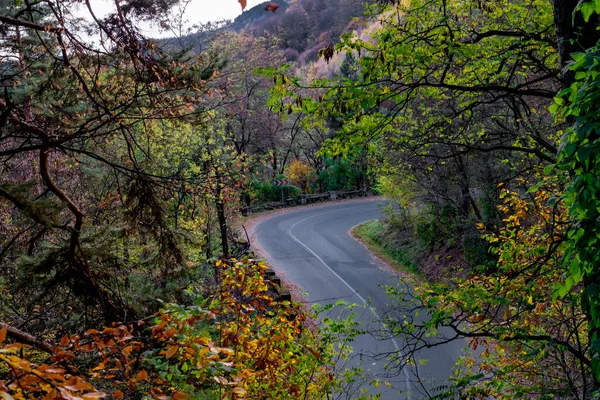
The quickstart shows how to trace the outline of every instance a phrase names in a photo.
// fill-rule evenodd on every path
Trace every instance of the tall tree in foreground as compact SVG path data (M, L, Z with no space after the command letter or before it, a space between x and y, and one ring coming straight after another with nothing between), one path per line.
M481 359L463 358L456 371L454 389L477 396L589 398L597 387L595 311L597 300L592 264L579 263L567 242L580 239L587 249L581 254L594 255L597 235L593 229L572 230L567 212L573 201L562 202L564 183L561 174L543 174L544 167L556 163L564 120L557 124L548 110L557 92L584 74L562 73L572 51L587 48L599 40L595 21L574 13L578 1L546 1L456 2L415 0L384 5L373 14L382 27L366 40L350 36L335 48L322 52L329 59L335 50L358 53L359 77L356 82L347 79L339 83L325 80L312 82L322 92L317 96L305 96L299 80L279 77L281 102L306 109L317 121L333 116L345 122L336 139L329 141L329 151L342 153L370 142L381 143L385 156L384 169L422 204L414 213L403 213L419 240L431 246L429 251L458 249L466 259L469 237L480 237L474 226L485 232L482 256L466 263L446 262L453 279L433 285L422 285L418 291L397 292L398 310L389 314L391 330L406 340L405 357L397 357L392 364L399 372L410 358L415 363L425 349L469 337L473 348L485 346ZM576 160L569 172L579 176L581 167L594 165L589 151L567 144L564 148ZM592 207L595 194L583 189L594 186L582 177L578 191ZM555 297L554 285L575 273L575 279L570 279ZM578 68L593 68L590 55ZM428 314L428 318L410 318L411 311ZM424 384L425 393L432 396L437 389ZM585 274L585 292L578 283ZM583 93L577 85L570 93Z
M600 171L598 156L600 149L598 102L600 98L599 83L600 42L596 42L598 33L590 34L590 27L599 25L600 6L596 2L583 2L577 7L573 19L581 23L574 28L581 26L582 35L586 40L585 46L580 47L577 52L570 54L572 58L565 73L565 86L569 85L555 100L557 104L554 108L560 110L559 116L564 117L574 125L563 135L557 166L568 174L568 184L564 195L565 203L568 208L572 224L568 233L568 247L566 259L570 268L556 288L555 297L563 297L574 290L582 290L581 303L588 320L588 330L592 376L595 391L600 391L600 271L598 253L600 233L598 226L600 215L600 204L598 178ZM572 45L569 41L565 46Z
M97 17L92 3L47 0L39 2L4 2L0 14L1 95L0 104L0 211L3 221L0 231L0 261L3 266L3 290L10 300L5 311L21 327L44 329L46 322L73 313L75 325L93 324L99 320L110 321L131 319L143 305L130 296L132 287L165 292L170 287L181 285L180 274L189 269L183 249L187 238L178 233L166 210L177 193L191 193L190 186L201 184L206 180L168 159L191 157L192 148L182 149L166 131L181 130L184 122L202 123L204 87L218 67L214 58L208 55L163 49L140 34L135 22L164 18L173 2L115 2L113 12L101 18ZM87 18L83 20L73 12L83 7ZM43 317L38 319L32 310L42 310ZM174 150L165 156L164 148ZM144 284L136 285L135 278Z

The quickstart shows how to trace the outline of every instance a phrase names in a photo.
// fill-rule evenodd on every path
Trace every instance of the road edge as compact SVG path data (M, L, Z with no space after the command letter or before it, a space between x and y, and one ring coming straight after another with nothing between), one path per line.
M350 203L356 203L385 200L383 196L369 196L369 197L346 199L308 205L298 206L263 212L254 214L248 217L242 217L242 221L236 229L240 235L249 241L250 249L257 257L266 261L271 255L262 247L255 234L255 227L259 224L269 219L280 215L312 209L325 208L341 204ZM284 274L278 272L278 276L281 280L285 289L290 292L293 301L302 305L302 307L309 311L311 305L305 297L303 291L299 286L288 280ZM372 253L368 247L366 248Z
M348 232L351 237L367 249L367 250L372 256L374 258L386 267L386 269L413 286L417 285L425 281L423 278L413 272L402 266L388 254L382 247L375 243L369 238L364 238L357 232L357 228L368 223L377 220L373 219L351 227Z

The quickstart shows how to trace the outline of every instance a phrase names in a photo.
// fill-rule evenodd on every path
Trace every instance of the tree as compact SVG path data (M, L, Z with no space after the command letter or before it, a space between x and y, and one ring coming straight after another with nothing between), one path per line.
M564 197L573 223L567 235L569 247L565 258L569 263L569 270L564 277L564 281L557 285L555 297L563 297L582 283L583 287L581 305L588 319L589 327L590 358L595 390L600 390L600 268L598 268L597 241L600 234L597 227L598 215L598 163L597 154L599 142L598 137L598 109L597 102L600 94L597 88L598 82L598 72L599 48L597 43L584 51L570 54L572 61L568 64L569 70L565 79L565 84L572 83L569 87L562 91L556 99L555 111L560 109L559 117L565 117L574 123L563 136L557 166L568 174L568 183ZM600 13L600 8L594 3L586 2L581 5L581 9L576 9L575 18L586 23L582 28L588 27L593 13Z
M305 193L309 192L309 184L312 178L313 172L308 164L300 160L293 160L290 164L288 168L288 176L290 177L292 184L298 187Z
M133 20L148 20L164 14L173 2L118 2L113 13L101 18L96 18L92 6L88 5L89 20L80 21L71 12L76 2L65 1L32 3L26 1L8 4L1 12L2 94L0 101L0 190L1 212L5 220L0 231L2 247L0 253L7 269L5 285L15 303L21 302L27 312L22 316L18 307L10 310L11 317L32 329L46 326L43 318L30 320L31 309L44 305L44 315L54 321L69 307L75 307L82 319L74 324L92 325L100 321L126 320L136 315L127 293L136 271L150 271L143 282L161 290L173 285L175 276L188 266L183 250L183 241L166 211L172 194L198 183L197 175L186 175L180 166L165 165L164 151L154 141L161 130L174 127L156 123L157 119L197 122L202 119L206 83L219 66L208 53L195 54L165 49L140 35ZM97 45L89 45L82 37L84 31L97 37Z
M474 345L488 345L486 355L499 362L500 370L475 364L457 383L463 389L484 395L536 396L555 395L587 398L597 386L595 342L598 336L595 319L597 303L595 263L595 191L592 179L594 166L593 89L593 55L576 57L578 77L571 72L561 73L574 49L587 49L599 39L590 4L582 15L574 14L578 1L528 1L482 2L413 1L382 5L373 14L382 24L370 38L346 37L335 50L358 54L359 80L316 80L309 84L322 92L315 96L307 95L300 79L278 77L280 102L302 108L318 123L333 116L343 122L336 138L326 143L331 154L345 154L368 143L379 143L384 149L383 171L400 174L394 181L403 183L430 207L421 207L419 212L432 214L433 237L452 229L459 232L442 245L465 248L466 227L482 222L489 240L486 246L495 257L471 265L452 281L425 288L414 299L411 291L396 294L410 309L400 307L388 324L410 343L405 354L418 356L420 350L448 341L470 336ZM566 109L569 118L578 118L574 132L565 137L559 153L560 130L570 121L555 121L546 109L554 104L554 95L565 86L572 102ZM558 156L563 169L576 178L562 205L560 201L565 181L553 174L545 178L540 170L556 161ZM531 192L531 199L505 200L515 207L513 216L497 218L496 205L503 214L507 207L497 200L499 188L504 187L503 197L515 191ZM544 383L537 376L547 370L556 372L557 379ZM426 337L449 328L451 334L437 342ZM428 318L409 320L409 310L422 309ZM553 296L553 285L568 276L567 285L559 286L562 297ZM565 208L570 207L576 228L569 229ZM552 317L536 305L540 303L552 308ZM441 215L451 215L450 226L443 226ZM328 60L335 53L333 48L322 53ZM581 278L585 288L583 296L579 294ZM421 227L430 228L416 221L417 236ZM578 252L589 261L578 262ZM522 293L533 293L531 302ZM507 351L505 357L492 349ZM573 79L583 82L571 86Z
M345 56L344 60L340 68L340 72L342 76L351 80L356 80L358 77L358 69L357 62L356 58L352 52L347 52Z
M269 83L266 78L255 73L258 69L283 64L284 60L282 53L278 48L279 42L275 37L268 35L256 38L246 34L239 34L231 32L223 32L212 40L211 49L226 62L214 84L221 96L221 114L226 123L231 142L238 154L251 156L263 154L278 147L281 126L280 117L268 109L267 104Z
M473 180L467 172L491 155L513 167L495 172L491 183L488 178L482 183L486 186L493 186L527 170L537 163L555 161L557 139L551 116L543 111L561 86L556 54L552 7L544 2L523 1L484 7L478 6L476 2L423 4L418 1L396 6L396 12L376 14L383 26L367 39L350 36L336 46L336 50L359 55L359 80L344 79L341 83L317 80L311 85L321 87L320 101L315 103L308 95L302 98L305 110L315 119L338 118L342 127L336 138L328 143L331 153L343 154L347 149L360 148L364 143L381 139L392 165L402 162L407 170L420 172L417 181L432 175L431 168L456 176L457 194L451 200L463 214L477 213L470 191L489 188L473 187ZM301 92L284 92L282 96L302 97ZM438 186L433 180L429 186L435 191ZM534 20L527 15L537 15Z
M444 395L457 394L498 398L523 398L553 396L564 398L588 398L594 385L591 375L591 360L587 354L590 344L586 336L587 318L579 303L581 295L577 290L571 291L561 299L552 298L553 286L569 268L563 261L566 245L565 238L569 228L567 211L561 202L548 202L561 193L553 193L560 185L549 182L536 191L529 200L510 190L503 190L504 203L501 208L505 225L498 233L489 233L480 225L499 260L491 270L478 269L465 278L456 278L454 284L420 284L415 292L396 292L398 304L386 317L394 332L405 340L404 353L418 362L420 353L429 348L460 338L468 338L472 350L482 349L474 354L467 354L458 361L453 378L454 386L450 386ZM396 358L393 368L401 368L404 361ZM416 310L427 318L411 317Z
M341 348L345 357L349 349L340 332L349 326L341 322L331 321L331 329L323 327L323 340L318 342L313 332L301 327L307 316L299 306L274 301L268 291L268 283L262 278L267 265L244 259L236 262L218 263L222 278L220 291L207 298L191 290L186 293L195 303L187 306L168 304L154 317L127 324L123 324L66 335L54 346L44 341L45 350L52 355L45 360L36 360L27 346L6 342L7 328L0 328L0 364L8 370L0 378L0 393L2 397L19 399L42 396L48 399L80 398L91 399L110 397L117 399L150 396L154 398L167 396L176 399L199 398L250 398L279 399L293 394L308 399L325 399L343 388L345 383L334 374L335 357L341 356L336 350ZM83 361L88 368L77 368ZM346 371L348 379L357 378Z

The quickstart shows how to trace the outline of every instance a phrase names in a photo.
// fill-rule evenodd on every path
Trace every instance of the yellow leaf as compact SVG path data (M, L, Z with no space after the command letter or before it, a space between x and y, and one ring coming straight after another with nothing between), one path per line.
M131 353L133 349L133 346L129 346L125 347L122 351L122 355L123 354L127 356L129 356Z
M0 348L0 354L5 353L14 353L20 350L21 349L21 345L17 344L8 344L10 345L6 345L2 348Z
M9 394L3 391L0 391L0 397L5 400L14 400L14 398Z

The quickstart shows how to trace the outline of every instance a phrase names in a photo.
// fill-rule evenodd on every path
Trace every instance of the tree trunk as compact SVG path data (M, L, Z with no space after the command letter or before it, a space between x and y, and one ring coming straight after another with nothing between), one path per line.
M558 43L557 44L560 60L560 64L563 69L563 73L561 77L564 87L569 87L574 78L573 73L564 69L571 60L571 54L575 52L582 52L596 44L600 38L600 31L596 30L600 19L595 13L586 24L581 14L578 11L573 19L573 13L580 0L554 0L554 19Z
M275 150L273 150L273 153L271 159L273 171L273 178L274 180L277 176L278 168L278 162L277 155Z
M460 189L461 194L460 201L460 211L462 216L466 218L469 216L469 211L471 207L474 203L470 195L470 187L469 178L467 172L466 167L461 156L456 156L455 158L458 169L458 182ZM476 214L478 214L478 210L475 208Z
M225 205L222 196L222 182L220 177L218 177L217 180L216 198L215 201L220 233L221 239L222 254L225 259L229 259L229 252L227 232L227 222L225 212Z

